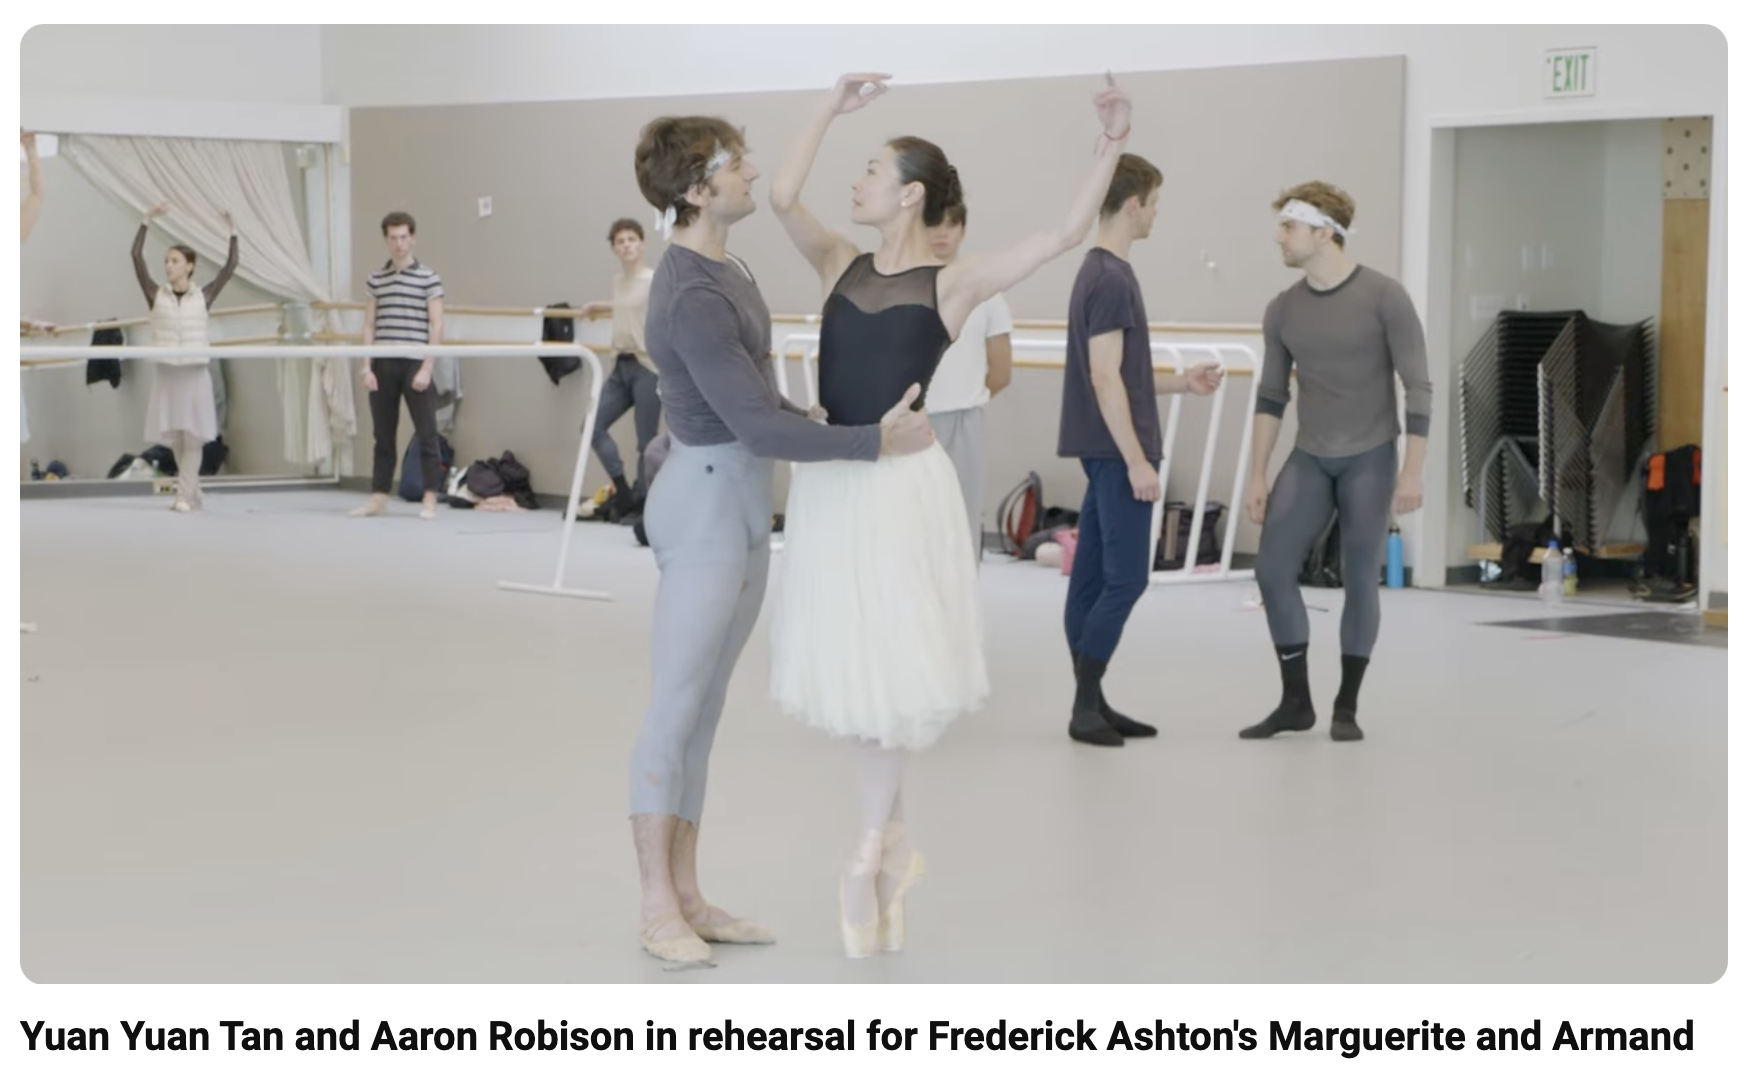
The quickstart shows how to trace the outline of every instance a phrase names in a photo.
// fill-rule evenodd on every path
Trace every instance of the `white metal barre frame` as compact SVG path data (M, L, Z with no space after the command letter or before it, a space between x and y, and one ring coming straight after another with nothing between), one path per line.
M1150 583L1155 586L1196 582L1236 581L1253 577L1253 570L1230 568L1239 517L1238 506L1243 494L1253 436L1253 417L1246 416L1228 511L1226 533L1218 568L1195 572L1201 524L1209 491L1221 419L1232 376L1225 373L1212 399L1210 418L1191 522L1191 535L1181 570L1149 571ZM1187 354L1211 357L1227 373L1238 365L1228 358L1239 357L1250 370L1252 384L1260 373L1259 359L1252 348L1238 343L1152 343L1153 355L1170 357L1169 367L1154 361L1155 369L1183 372ZM1156 561L1158 544L1164 521L1164 500L1167 494L1178 425L1185 394L1172 395L1163 435L1163 449L1159 464L1160 504L1154 511L1149 541L1149 568ZM1048 339L1014 339L1012 351L1065 353L1065 340Z
M1185 583L1234 581L1254 578L1254 569L1233 569L1231 565L1253 442L1254 413L1246 411L1227 510L1226 530L1217 569L1197 571L1197 560L1225 401L1232 381L1230 355L1241 355L1250 372L1250 384L1253 388L1260 373L1260 359L1250 347L1235 343L1213 344L1191 343L1153 343L1152 352L1170 356L1174 372L1185 371L1185 353L1211 357L1223 370L1219 386L1213 395L1196 494L1189 504L1191 515L1190 534L1181 570L1149 571L1151 585L1159 586ZM1154 511L1148 551L1155 556L1165 521L1164 501L1167 495L1176 435L1185 394L1173 394L1165 426L1163 454L1159 468L1161 506Z
M818 404L816 380L811 370L811 362L817 357L819 350L819 336L815 334L794 334L786 337L780 347L774 351L771 356L777 388L782 398L791 402L790 390L787 373L787 358L796 343L804 343L802 369L807 401L805 407L808 411ZM771 551L778 552L785 548L785 532L771 537ZM796 474L798 462L789 462L789 471Z
M367 346L327 345L257 345L184 347L114 346L98 351L89 346L21 346L21 356L49 360L68 358L82 361L94 357L151 361L188 358L247 359L397 357L443 356L495 359L541 356L578 356L591 369L592 383L563 526L560 552L553 582L545 586L501 580L496 587L506 591L570 597L599 601L613 601L608 592L563 587L573 525L576 521L604 376L602 365L595 352L586 346L550 343L465 345L411 345L385 343Z

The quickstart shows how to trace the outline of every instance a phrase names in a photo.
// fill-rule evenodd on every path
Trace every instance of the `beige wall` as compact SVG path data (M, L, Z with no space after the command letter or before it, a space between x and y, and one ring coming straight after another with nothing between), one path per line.
M604 230L617 215L651 220L632 178L632 151L642 124L663 113L722 114L745 129L757 165L769 173L820 96L814 91L683 98L359 109L351 114L355 281L383 262L376 222L386 210L405 209L418 217L420 258L442 274L450 304L532 306L605 297L614 267ZM1167 177L1156 234L1135 248L1135 264L1154 320L1256 323L1268 298L1294 280L1274 252L1269 202L1283 186L1318 176L1345 186L1360 203L1358 257L1394 275L1400 267L1403 62L1397 57L1214 70L1137 73L1128 77L1137 112L1131 149L1159 165ZM822 219L845 227L847 188L883 139L908 132L939 142L959 169L971 209L970 250L998 247L1060 220L1088 161L1096 130L1089 77L899 87L873 106L836 124L824 147L804 196ZM456 446L466 460L512 450L526 461L540 492L563 492L571 475L586 386L579 377L552 387L534 362L469 362ZM1080 487L1076 468L1053 457L1059 398L1059 373L1025 371L990 413L989 514L1008 486L1032 468L1044 474L1052 500L1075 506ZM735 230L733 248L751 264L775 313L812 313L821 306L818 285L766 207ZM1009 294L1015 317L1063 320L1078 253L1045 267ZM357 451L359 469L369 467L371 445L363 425ZM1247 405L1236 397L1227 430L1235 436ZM493 215L478 219L477 199L493 197ZM633 428L623 424L616 435L629 455ZM850 235L866 249L876 244L870 231ZM656 261L663 247L649 240L649 259ZM587 485L604 482L594 462Z

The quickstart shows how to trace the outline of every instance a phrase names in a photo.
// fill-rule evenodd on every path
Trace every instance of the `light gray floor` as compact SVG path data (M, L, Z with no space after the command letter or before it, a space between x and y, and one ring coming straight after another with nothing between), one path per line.
M855 832L846 748L785 720L767 703L765 627L745 654L718 743L703 842L704 883L715 901L775 925L779 946L726 951L717 970L668 974L636 948L635 876L625 819L625 762L646 694L653 564L625 529L580 525L570 582L613 590L613 605L497 592L495 580L548 581L558 546L559 515L400 514L368 522L339 515L358 498L318 493L213 496L208 514L182 517L149 499L23 503L22 615L41 629L22 641L22 968L37 982L1078 981L1707 982L1726 964L1726 651L1484 625L1519 616L1509 600L1439 592L1386 591L1383 639L1363 693L1364 744L1334 745L1321 732L1258 744L1236 738L1278 695L1263 619L1237 584L1153 591L1137 610L1108 682L1113 704L1166 730L1117 753L1076 746L1063 734L1072 685L1058 623L1065 580L1036 565L990 564L983 573L994 701L912 766L906 803L930 872L911 900L909 950L853 964L839 956L834 881ZM1340 591L1313 591L1315 690L1333 693Z

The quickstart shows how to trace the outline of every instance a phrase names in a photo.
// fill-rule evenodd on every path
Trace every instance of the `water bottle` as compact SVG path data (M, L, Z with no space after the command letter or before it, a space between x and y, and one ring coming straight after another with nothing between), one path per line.
M1559 605L1563 597L1563 579L1564 561L1556 540L1551 539L1542 560L1542 580L1539 591L1543 603L1551 608Z
M1565 597L1572 597L1576 595L1578 590L1578 579L1577 562L1572 547L1564 550L1563 567L1563 593Z
M1403 546L1399 527L1393 522L1388 536L1387 549L1386 582L1389 588L1402 588L1404 583Z

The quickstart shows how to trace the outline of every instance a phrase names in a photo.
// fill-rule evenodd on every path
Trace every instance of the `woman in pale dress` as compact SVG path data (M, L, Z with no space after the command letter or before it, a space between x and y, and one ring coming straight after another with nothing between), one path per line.
M909 752L932 745L957 718L984 705L988 694L974 549L959 481L948 455L939 446L861 466L831 462L797 465L788 502L783 578L773 621L771 687L784 713L854 744L862 835L839 888L844 949L851 958L903 945L902 896L925 870L903 824L902 781ZM888 74L844 75L825 99L772 183L770 200L794 244L819 275L825 297L820 346L821 418L834 425L870 422L913 385L929 393L932 372L974 308L1083 242L1093 226L1130 132L1131 103L1109 78L1093 102L1103 131L1065 218L1004 251L940 263L928 233L962 197L961 181L940 148L918 137L895 138L878 148L853 186L852 221L878 230L881 248L869 255L819 221L798 199L823 138L835 117L857 110L886 90Z
M169 446L178 466L178 491L171 508L184 513L201 509L204 503L199 478L204 446L218 437L217 410L207 356L157 359L147 406L145 438ZM141 225L131 250L135 271L150 311L151 346L194 348L209 346L208 311L235 271L238 261L238 234L230 213L220 213L230 232L228 258L213 281L198 290L193 283L198 256L188 245L172 245L165 257L166 280L162 285L153 279L144 259L145 240L152 221L170 210L168 205L153 207Z

